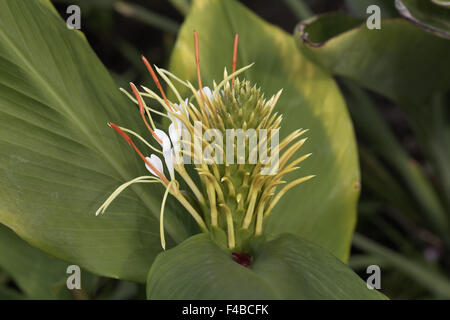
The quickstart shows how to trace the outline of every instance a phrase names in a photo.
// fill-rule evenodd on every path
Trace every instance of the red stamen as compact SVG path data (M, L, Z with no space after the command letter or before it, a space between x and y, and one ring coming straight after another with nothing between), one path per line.
M159 172L145 157L139 150L128 135L118 127L118 126L111 122L107 124L111 127L123 137L127 142L129 144L133 147L136 152L141 158L149 167L149 168L153 170L160 179L168 186L169 182L162 173Z
M142 99L137 89L134 84L130 82L130 86L138 102L140 113L144 122L148 129L151 133L154 138L161 144L162 144L162 142L152 129L148 123L146 119L146 116Z
M194 38L195 56L196 61L197 73L198 83L200 91L200 95L203 102L204 103L203 89L201 77L200 68L199 50L198 37L197 33L198 32L194 31Z
M173 109L170 104L160 83L151 65L146 58L142 55L141 57L148 70L152 77L164 100L168 107L173 111Z
M114 123L110 122L109 121L108 125L118 132L127 142L128 144L132 145L133 142L132 142L131 138L116 125Z
M237 52L238 48L239 36L238 34L235 35L234 46L233 53L232 68L232 72L233 74L236 70L237 60ZM234 77L233 75L232 82L232 87L234 83Z

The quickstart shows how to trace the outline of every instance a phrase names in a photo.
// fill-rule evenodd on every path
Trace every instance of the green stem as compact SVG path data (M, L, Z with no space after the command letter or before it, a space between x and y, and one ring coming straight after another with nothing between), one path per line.
M179 24L171 19L161 15L153 12L141 6L124 2L122 1L117 1L114 5L114 9L119 13L123 15L137 20L151 26L159 29L176 35L179 28Z
M285 4L289 7L299 20L304 20L314 15L314 14L307 4L302 0L284 0Z
M391 266L400 270L411 277L411 279L416 281L429 290L439 296L446 299L450 299L450 280L443 275L439 271L429 268L423 264L404 257L397 253L359 234L355 233L353 240L353 245L359 249L367 252L371 255L379 256L382 260Z

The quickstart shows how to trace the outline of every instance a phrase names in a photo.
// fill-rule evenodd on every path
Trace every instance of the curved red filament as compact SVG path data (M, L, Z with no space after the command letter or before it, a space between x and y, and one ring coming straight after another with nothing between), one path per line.
M158 177L168 186L169 182L166 177L149 162L136 146L128 135L115 124L111 122L107 124L111 127L122 136L127 143L130 144L143 161L147 164L150 169L155 172Z
M152 77L152 78L160 92L165 102L169 108L173 111L173 109L170 104L160 83L151 65L146 58L142 55L141 57L142 61L143 61Z
M146 126L152 135L158 142L158 143L162 144L162 143L161 139L157 136L148 123L146 119L146 116L143 103L142 98L139 93L137 89L133 83L130 83L130 86L138 102L140 113L143 120Z
M201 98L203 103L205 102L204 98L202 81L201 78L200 66L199 51L199 45L198 36L196 31L194 31L194 40L195 54L196 64L198 83L199 89Z
M232 67L232 73L234 73L236 71L237 59L238 44L239 40L239 35L237 34L235 35L234 44L233 54ZM234 77L233 75L232 82L232 87L234 83Z

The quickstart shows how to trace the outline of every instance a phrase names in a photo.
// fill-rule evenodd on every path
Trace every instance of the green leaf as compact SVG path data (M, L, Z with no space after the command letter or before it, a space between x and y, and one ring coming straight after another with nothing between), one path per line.
M69 275L66 272L68 264L53 257L31 246L21 239L11 230L0 224L0 267L10 275L21 290L25 293L27 298L36 299L67 299L71 297L70 293L66 286L66 280Z
M270 233L291 232L319 244L344 261L348 257L350 241L355 222L357 200L359 193L359 172L352 126L342 97L333 79L325 72L300 55L296 49L293 37L264 21L236 1L196 0L193 4L191 10L180 31L170 64L170 70L181 78L196 83L196 75L192 30L197 30L199 36L201 71L204 85L212 86L213 80L220 81L223 77L224 67L231 70L234 33L239 33L238 68L248 65L255 61L254 66L245 72L242 76L261 87L267 98L283 88L283 92L275 110L285 115L281 126L281 137L299 128L309 128L308 141L300 151L305 154L311 152L312 156L302 164L301 175L316 174L315 178L289 191L277 206L267 221L265 228Z
M397 102L409 102L419 105L428 100L432 93L450 88L450 73L440 71L450 69L450 41L437 37L402 18L381 20L381 30L369 30L364 23L359 25L347 23L343 25L343 20L348 22L351 18L341 14L329 14L316 17L304 23L299 24L296 30L295 35L300 51L313 61L322 66L334 74L354 79L360 84ZM324 32L324 28L339 31L332 34Z
M122 195L103 216L96 217L94 213L116 187L131 179L149 173L128 145L106 123L111 121L145 134L135 106L123 97L81 33L68 29L63 21L52 10L48 1L0 0L0 220L27 241L59 258L76 263L85 269L97 274L143 282L154 258L161 250L158 219L163 188L159 186L134 186ZM172 203L168 203L165 225L169 246L181 241L193 232L186 227L190 225L188 214Z
M364 282L349 268L335 257L316 245L293 235L287 234L280 235L268 240L261 238L254 239L250 254L252 258L251 267L247 268L233 261L232 257L230 252L222 251L205 233L190 238L175 248L162 253L158 256L150 270L147 285L147 298L152 299L296 299L381 299L385 297L375 290L369 290Z
M428 30L439 36L450 39L450 10L437 6L430 1L416 0L395 0L396 8L403 17L415 24L416 24L424 29Z

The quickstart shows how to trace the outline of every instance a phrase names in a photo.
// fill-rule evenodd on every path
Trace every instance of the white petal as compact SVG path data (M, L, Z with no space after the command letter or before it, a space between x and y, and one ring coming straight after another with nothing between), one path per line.
M174 178L174 173L173 154L173 149L169 149L171 150L164 151L163 154L165 161L167 167L172 181Z
M184 102L180 104L175 104L177 103L173 104L177 107L175 111L176 113L180 113L176 111L180 111L186 113L187 113L187 111L188 101L189 101L187 97Z
M176 116L171 113L168 112L167 114L171 122L172 123L177 120ZM175 110L174 113L177 113Z
M175 121L179 120L178 119L176 116L171 113L168 112L167 114L172 123ZM178 114L180 114L176 111L173 111L173 113ZM177 106L179 105L174 105Z
M203 87L203 89L202 91L205 97L211 101L213 98L213 94L210 88L208 87ZM208 117L210 117L210 113L208 108L206 108L206 113ZM198 92L199 96L200 94L200 89Z
M180 151L180 143L181 133L181 129L179 126L176 128L174 123L173 123L169 126L168 131L169 129L169 135L172 142L173 148L174 151L176 156L178 156Z
M187 109L188 107L188 99L186 98L183 104L174 104L175 108L176 107L173 113L180 115L184 114L189 120L189 113ZM181 122L181 120L168 112L168 115L170 119L172 122L176 121Z
M174 103L175 109L174 111L172 108L172 112L177 114L181 114L182 109L183 111L183 106L179 104ZM168 111L168 115L170 116L170 114Z
M154 131L156 135L162 142L163 143L160 143L163 148L163 152L171 149L171 145L170 140L169 138L165 132L159 129L155 129Z
M213 94L210 88L206 86L202 88L204 89L202 90L204 95L210 100L214 99L213 98ZM198 91L199 96L200 95L200 91Z
M177 124L173 123L171 124L170 124L168 129L170 138L174 147L176 147L177 143L178 145L180 140L181 134L181 127L175 125Z
M163 166L162 162L160 158L154 154L150 154L152 155L150 157L146 157L146 160L157 170L164 176L163 170ZM146 167L154 176L159 177L156 173L156 172L151 169L148 165L147 162L145 165Z
M177 122L181 123L182 121L176 116L173 114L181 115L183 113L179 110L173 111L174 114L169 113L168 114L169 117L172 122L172 123L176 121Z

